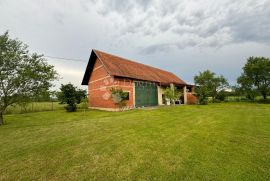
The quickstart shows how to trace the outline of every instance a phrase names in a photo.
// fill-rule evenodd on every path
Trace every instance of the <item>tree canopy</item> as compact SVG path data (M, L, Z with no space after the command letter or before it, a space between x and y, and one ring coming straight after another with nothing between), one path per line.
M243 68L243 72L239 78L238 77L237 81L240 86L240 89L245 93L248 98L253 98L257 94L255 93L260 93L263 97L265 100L270 93L270 60L269 58L261 57L249 57L247 61Z
M214 100L217 98L218 94L218 92L222 90L228 86L229 85L226 78L225 78L221 75L222 76L217 76L215 73L210 71L211 70L207 70L203 72L199 72L199 75L194 76L194 80L196 88L195 90L197 95L199 99L199 104L207 104L208 102L208 97L210 97L210 95L213 99Z
M53 66L48 64L42 55L38 55L37 53L30 53L27 45L16 39L11 39L7 31L2 35L0 35L0 125L4 123L3 117L3 113L6 109L8 107L14 104L22 101L39 95L43 92L47 91L52 85L53 80L57 79L57 74Z

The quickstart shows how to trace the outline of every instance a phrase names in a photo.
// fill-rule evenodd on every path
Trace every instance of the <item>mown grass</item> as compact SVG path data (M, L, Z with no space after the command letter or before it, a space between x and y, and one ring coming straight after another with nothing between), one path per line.
M135 110L123 112L107 112L90 110L86 112L67 113L61 110L51 112L5 115L8 124L0 127L0 180L270 180L270 105L243 103L223 103L204 106L188 106L166 107L150 110Z

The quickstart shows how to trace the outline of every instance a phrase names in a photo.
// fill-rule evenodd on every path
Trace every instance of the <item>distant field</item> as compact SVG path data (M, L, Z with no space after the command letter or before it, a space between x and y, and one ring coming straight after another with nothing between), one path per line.
M17 104L13 106L9 107L8 108L5 113L8 114L13 114L24 113L33 112L50 111L55 110L64 109L64 105L59 104L59 102L32 102L25 105L21 105Z
M151 110L135 110L123 112L107 112L90 110L86 112L67 113L63 110L22 114L4 115L8 124L0 127L0 180L231 180L270 180L270 105L266 104L238 103L221 103L204 106L188 106L164 107Z
M8 108L5 112L5 114L19 114L23 113L40 112L47 111L64 110L65 105L61 104L58 103L60 102L31 102L26 105L21 105L17 104L13 106L8 107ZM78 108L82 107L80 106L82 105L77 105Z

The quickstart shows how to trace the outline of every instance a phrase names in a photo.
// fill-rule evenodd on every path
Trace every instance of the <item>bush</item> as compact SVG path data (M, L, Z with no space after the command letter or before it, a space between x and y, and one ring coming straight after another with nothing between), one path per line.
M219 99L213 99L212 102L215 103L220 103L223 102Z
M177 99L178 101L181 96L182 94L179 90L178 91L176 87L170 88L172 87L167 87L165 90L164 94L165 94L166 99L171 100L169 101L173 103L174 106L175 104L175 102Z
M258 103L266 104L270 104L270 99L262 99L258 100Z
M65 106L65 107L68 113L69 112L74 112L78 109L77 108L76 104L72 104L74 105L69 105Z
M204 87L196 87L196 95L198 98L198 104L203 105L207 105L208 103L208 99L207 92L206 92Z
M199 104L202 105L207 105L208 103L208 98L203 96L199 96L198 99Z
M224 101L226 101L224 100L228 97L227 96L228 93L224 91L220 91L220 93L219 91L216 97L217 100L219 100L219 102Z
M60 92L57 95L58 99L60 102L60 104L67 104L66 108L67 112L74 112L78 109L77 108L76 104L80 104L83 99L86 98L86 91L84 90L79 89L70 83L65 85L62 84L60 88Z
M117 88L113 87L110 91L111 91L111 97L113 101L119 108L121 110L126 106L126 102L128 99L129 94L128 92L124 92L121 88Z

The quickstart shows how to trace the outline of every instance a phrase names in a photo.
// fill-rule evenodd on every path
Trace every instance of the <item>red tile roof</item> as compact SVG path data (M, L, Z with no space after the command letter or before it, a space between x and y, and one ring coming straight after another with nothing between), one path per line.
M166 71L146 65L129 60L124 58L113 55L97 50L93 50L89 60L88 67L91 60L92 54L94 53L99 59L103 64L110 75L114 76L130 78L138 80L142 80L156 82L163 84L168 84L172 83L177 84L184 85L188 84L182 80L174 74L170 72ZM87 86L91 73L86 73L91 69L87 68L86 70L84 79L82 84Z

